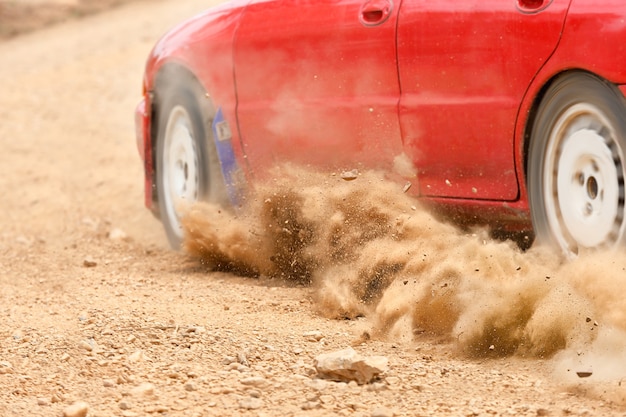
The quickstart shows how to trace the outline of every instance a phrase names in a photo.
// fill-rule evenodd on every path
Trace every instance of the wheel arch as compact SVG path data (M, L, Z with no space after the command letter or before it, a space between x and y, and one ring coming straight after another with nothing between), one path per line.
M560 78L570 73L578 72L580 70L567 70L554 74L544 82L533 96L530 106L526 113L527 117L523 126L521 146L522 145L521 153L522 159L521 168L523 183L525 188L527 187L528 171L528 163L530 142L532 130L536 120L538 110L544 98L546 93L555 82Z

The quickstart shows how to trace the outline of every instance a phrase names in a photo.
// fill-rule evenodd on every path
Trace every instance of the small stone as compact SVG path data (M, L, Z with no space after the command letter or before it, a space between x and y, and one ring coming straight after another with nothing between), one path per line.
M323 336L322 332L318 331L308 331L310 332L305 332L303 335L306 340L314 342L320 341L324 336Z
M240 400L239 403L240 408L249 410L258 409L262 407L263 406L263 402L261 399L257 398L249 397L250 398L245 398Z
M242 351L243 352L239 352L238 355L237 359L240 364L247 367L249 366L246 353Z
M63 414L64 417L86 417L88 412L89 407L87 403L80 401L78 401L64 409Z
M383 356L362 357L353 348L349 347L342 350L319 355L315 359L314 365L319 377L331 379L337 381L354 382L360 385L371 382L376 379L378 375L386 371L388 366L388 359Z
M85 258L83 262L83 266L89 268L97 266L97 263L93 258L89 257L87 258Z
M149 406L145 408L145 412L149 414L153 414L157 413L164 414L168 412L169 412L169 408L165 406L161 405L156 405L154 406Z
M41 398L37 398L37 404L40 406L46 406L50 405L50 400L46 399L48 398L39 397Z
M268 385L268 381L265 378L261 377L249 377L240 380L240 383L247 386L251 386L259 388Z
M590 370L583 370L585 371L580 371L576 372L577 376L580 378L585 378L589 377L594 373Z
M387 389L391 389L398 388L391 386L389 386L383 383L379 382L373 382L367 386L367 391L372 392L378 392L383 391Z
M301 409L305 411L309 410L313 410L321 407L321 405L319 401L306 401L301 407Z
M329 404L333 402L336 399L331 395L325 394L327 395L320 395L319 399L321 403L325 404Z
M170 371L166 373L167 376L172 379L181 379L182 377L182 376L179 372L175 371Z
M103 382L103 386L109 388L114 387L117 385L115 380L109 379L104 379Z
M145 360L145 356L142 350L137 350L128 357L129 362L140 362Z
M131 394L136 397L145 396L150 396L154 395L155 389L154 385L150 383L146 382L145 382L135 387L131 390Z
M197 389L197 387L195 383L193 382L188 382L184 384L184 388L185 390L190 392L192 391L196 391Z
M325 380L321 379L312 379L308 381L307 380L306 385L313 389L318 391L322 391L326 389L328 386L329 382Z
M130 403L126 401L121 401L118 403L118 407L122 410L128 410L132 408Z
M0 375L4 374L8 374L13 373L13 368L11 363L7 361L0 361Z
M243 365L241 364L234 362L236 363L230 363L232 364L228 365L227 369L232 371L232 370L240 372L244 372L248 369Z
M400 383L400 379L401 378L397 377L390 376L386 378L387 383L390 385L397 385Z
M411 182L406 182L403 188L403 193L405 193L411 188L412 184Z
M93 346L90 342L85 340L81 340L80 344L79 342L79 347L85 350L90 352L93 351Z

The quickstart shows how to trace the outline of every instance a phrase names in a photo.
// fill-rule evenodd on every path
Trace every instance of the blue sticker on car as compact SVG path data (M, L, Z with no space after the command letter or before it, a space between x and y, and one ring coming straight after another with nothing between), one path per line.
M217 111L212 126L215 144L225 184L231 204L235 207L239 206L241 196L240 171L232 145L232 133L229 124L224 118L221 106Z

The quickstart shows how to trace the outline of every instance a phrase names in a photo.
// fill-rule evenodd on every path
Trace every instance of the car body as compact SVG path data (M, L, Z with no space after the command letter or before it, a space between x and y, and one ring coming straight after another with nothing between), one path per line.
M624 178L626 63L626 3L618 0L302 0L237 0L214 7L172 29L158 42L149 56L143 81L143 97L136 111L137 142L145 167L145 204L169 223L169 240L175 247L181 239L174 199L220 199L202 190L223 187L233 202L239 187L277 162L288 161L332 168L382 168L398 181L411 181L409 193L441 211L470 222L487 224L499 230L529 232L572 255L584 249L619 245L624 238ZM201 110L195 130L205 130L200 136L189 127L189 137L165 133L179 119L163 122L178 106L163 104L181 84L201 93L180 108L203 107L201 95L208 97L211 107ZM217 165L204 181L190 180L186 166L197 165L197 171L207 170L207 164ZM198 158L192 144L208 140L210 149ZM188 188L185 182L193 181L191 194L175 190L175 183ZM174 197L167 204L162 201L169 189ZM159 188L160 177L175 178Z

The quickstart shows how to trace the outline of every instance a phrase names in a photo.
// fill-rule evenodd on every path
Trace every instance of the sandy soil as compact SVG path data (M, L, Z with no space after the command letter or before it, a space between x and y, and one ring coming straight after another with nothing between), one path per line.
M10 38L42 28L94 14L134 0L0 0L0 39Z
M494 359L488 355L469 356L460 352L453 337L419 331L369 338L376 317L360 313L338 320L319 303L319 287L295 284L278 278L249 278L209 270L187 254L170 251L160 225L143 207L142 171L134 141L133 110L139 98L143 61L158 36L178 21L208 6L206 0L135 2L109 11L0 42L0 189L2 193L0 225L0 397L0 416L74 416L71 406L82 401L89 416L306 416L527 415L620 415L626 412L621 376L602 382L593 378L570 380L555 375L555 360L509 354ZM352 346L364 356L379 355L389 358L389 370L376 382L364 385L318 379L313 365L316 355ZM438 248L440 256L453 249L444 245ZM624 361L617 355L615 365Z

